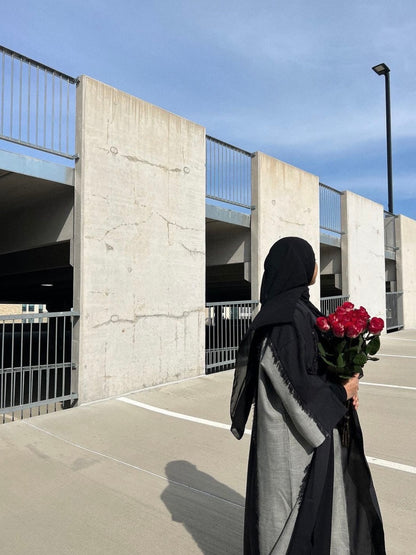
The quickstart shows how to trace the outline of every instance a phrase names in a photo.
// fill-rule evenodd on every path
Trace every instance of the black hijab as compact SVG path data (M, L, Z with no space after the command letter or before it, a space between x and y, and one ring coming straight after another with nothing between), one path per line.
M268 325L288 322L292 321L295 306L298 299L302 296L306 301L309 297L308 286L312 279L315 267L315 255L310 243L298 237L285 237L276 242L271 248L265 260L263 277L261 287L260 300L262 307L251 326L255 329Z
M231 405L232 432L239 438L246 422L255 393L257 382L257 375L260 353L260 347L264 329L269 326L292 322L297 301L302 298L306 304L310 304L308 287L313 277L315 266L315 256L311 245L303 239L296 237L285 237L276 242L271 248L265 261L260 297L261 309L249 328L239 347L237 355Z

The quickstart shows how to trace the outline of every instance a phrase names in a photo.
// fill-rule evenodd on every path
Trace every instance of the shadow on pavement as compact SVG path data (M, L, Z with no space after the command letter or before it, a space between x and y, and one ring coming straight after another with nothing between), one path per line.
M165 469L169 484L162 494L161 498L171 513L173 521L182 523L204 555L213 555L230 554L241 555L242 551L244 508L244 498L238 493L209 475L198 470L196 466L187 461L179 460L169 462Z

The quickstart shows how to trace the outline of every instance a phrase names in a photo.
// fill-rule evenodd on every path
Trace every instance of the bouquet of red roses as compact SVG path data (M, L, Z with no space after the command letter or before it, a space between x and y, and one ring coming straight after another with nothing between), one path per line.
M357 373L363 376L363 367L368 360L378 360L373 358L380 348L380 340L379 336L384 327L383 319L375 317L371 318L366 309L362 306L356 310L351 302L346 302L327 317L318 317L316 323L317 328L321 332L318 347L320 357L327 366L328 372L342 379L348 379Z

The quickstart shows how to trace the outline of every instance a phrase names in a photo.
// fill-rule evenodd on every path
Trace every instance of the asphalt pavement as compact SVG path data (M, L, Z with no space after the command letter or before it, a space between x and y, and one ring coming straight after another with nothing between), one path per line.
M63 411L0 425L1 470L0 475L1 536L0 553L5 555L66 554L86 555L169 554L240 555L242 551L243 511L249 435L238 442L229 431L229 402L233 372L228 371L174 383ZM360 414L366 448L384 520L388 555L402 555L416 553L416 446L414 430L416 419L416 329L383 335L379 362L368 362L360 387Z

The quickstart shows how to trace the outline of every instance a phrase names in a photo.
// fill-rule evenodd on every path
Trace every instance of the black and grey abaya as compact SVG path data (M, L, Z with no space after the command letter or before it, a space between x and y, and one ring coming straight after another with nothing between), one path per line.
M245 555L313 555L381 555L385 553L383 528L369 469L364 454L361 430L355 409L350 408L350 439L348 447L341 445L339 428L347 412L345 387L329 381L318 363L315 321L319 312L309 301L308 288L315 265L313 250L307 242L297 238L285 238L275 243L266 259L261 295L262 308L241 344L237 360L231 404L232 431L237 438L242 437L251 406L254 401L254 414L247 480L244 549Z

